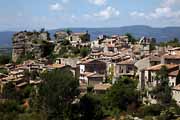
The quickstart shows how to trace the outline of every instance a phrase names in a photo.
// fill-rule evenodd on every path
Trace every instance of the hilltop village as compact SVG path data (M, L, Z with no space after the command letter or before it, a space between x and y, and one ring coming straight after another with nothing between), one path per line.
M90 93L96 96L101 96L107 93L111 94L110 98L114 98L119 97L116 99L112 99L108 105L121 106L121 111L116 110L115 115L120 114L120 119L145 119L145 112L148 112L144 108L140 113L144 111L143 115L138 115L137 109L140 104L150 106L149 113L147 116L154 116L148 118L159 119L155 116L165 116L168 118L160 118L163 120L177 119L179 114L178 113L180 102L180 71L179 67L180 63L180 47L171 44L165 45L159 45L155 38L150 38L145 36L139 39L135 39L131 34L121 35L111 35L113 36L102 35L98 36L96 40L91 40L88 31L76 33L69 30L63 31L57 31L54 35L54 39L51 39L50 34L43 29L39 32L33 31L35 32L24 31L14 34L12 41L12 62L0 65L0 89L1 99L5 100L15 96L8 97L8 92L13 91L20 91L30 86L35 88L35 93L39 95L37 88L44 83L47 84L46 78L42 77L41 74L54 71L60 71L61 75L65 71L70 71L72 75L78 82L79 95L72 99L73 103L77 103L81 101L81 97ZM114 119L114 115L108 114L102 117L108 120ZM30 99L24 99L23 106L30 106ZM119 84L125 91L115 92ZM97 110L100 103L96 103L96 107L89 110L90 112ZM56 89L57 81L51 86L49 85L48 89L50 89L53 85ZM126 91L136 91L136 94L134 94L126 93ZM122 114L122 111L127 111L131 108L131 112ZM89 118L89 120L97 120L103 118ZM163 111L163 105L170 107ZM119 81L124 81L125 86L117 82ZM141 102L137 105L130 103L136 103L136 100ZM66 81L71 79L68 77L62 77L61 79L67 78ZM131 90L131 83L136 85ZM172 112L170 108L178 109ZM136 112L132 111L135 105ZM122 97L126 95L130 96L126 98ZM80 119L88 120L88 118L82 118ZM173 103L168 100L172 99ZM11 87L9 87L9 83L11 83ZM63 86L67 86L65 82ZM52 98L50 94L48 98ZM120 105L124 103L124 107ZM174 104L173 108L171 104Z

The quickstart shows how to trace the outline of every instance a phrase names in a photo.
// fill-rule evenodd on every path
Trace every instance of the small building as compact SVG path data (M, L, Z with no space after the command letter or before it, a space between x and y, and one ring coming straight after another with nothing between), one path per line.
M162 56L162 58L161 63L166 64L180 64L180 54L166 54Z
M157 76L157 74L160 70L163 67L161 66L165 66L166 67L168 71L169 85L170 86L174 87L175 86L176 86L178 82L177 83L176 78L179 73L179 66L175 64L161 64L153 66L146 68L146 69L141 71L141 75L139 79L140 89L145 89L143 88L151 89L159 84L160 80L158 80L156 76Z
M102 84L101 82L100 84L96 84L94 87L94 92L97 94L102 94L106 92L106 91L112 87L112 85L108 83Z
M93 86L100 83L105 82L105 75L96 73L94 72L95 73L91 72L83 72L85 73L81 73L79 79L80 84L86 84L88 86Z
M172 88L172 96L173 98L180 107L180 84L179 84L177 85L176 86Z
M95 72L101 74L106 74L106 63L102 61L95 59L91 59L83 61L79 64L80 66L80 74L86 72Z
M135 62L135 60L131 58L129 59L128 59L124 61L122 61L116 64L116 71L115 69L116 73L116 77L123 76L134 76L136 71L136 67L134 66Z
M87 32L82 32L78 33L71 33L71 35L69 37L70 42L73 46L77 46L81 43L91 42L90 41L90 34Z

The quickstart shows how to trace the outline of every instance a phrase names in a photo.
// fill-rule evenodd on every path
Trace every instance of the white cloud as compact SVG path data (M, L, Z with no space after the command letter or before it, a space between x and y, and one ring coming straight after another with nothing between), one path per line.
M106 4L106 0L89 0L90 3L97 5L105 5Z
M141 12L134 11L129 14L132 16L137 16L142 17L146 15L142 12Z
M180 19L180 10L176 10L176 11L172 9L174 5L178 2L180 2L180 1L176 0L165 0L160 6L160 7L154 9L152 12L146 13L135 11L130 13L130 16L137 17L144 17L144 18L152 20L153 19L171 19L178 20L179 17Z
M116 17L120 15L119 9L118 11L117 9L110 6L107 7L107 8L99 12L94 14L95 17L100 17L101 19L105 19L106 20L111 18L112 17Z
M62 5L58 3L57 3L50 5L50 8L49 6L50 10L55 11L60 11L64 9Z

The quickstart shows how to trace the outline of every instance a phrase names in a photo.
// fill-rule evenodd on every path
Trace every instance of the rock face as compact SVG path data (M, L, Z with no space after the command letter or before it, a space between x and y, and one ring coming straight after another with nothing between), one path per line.
M33 54L35 58L38 58L42 56L44 51L43 50L44 47L43 46L48 43L49 43L50 37L49 38L49 33L47 32L30 32L25 31L21 32L14 34L12 41L13 44L12 57L13 62L15 62L20 58L24 56L29 54Z

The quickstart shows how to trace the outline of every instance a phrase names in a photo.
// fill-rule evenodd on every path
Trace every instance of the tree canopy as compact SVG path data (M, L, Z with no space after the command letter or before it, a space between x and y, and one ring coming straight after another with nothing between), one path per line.
M71 107L72 103L75 98L75 97L79 95L78 86L78 81L74 78L72 73L70 71L62 70L53 70L42 75L42 78L44 81L40 89L40 96L42 96L44 104L45 112L47 112L48 118L49 119L57 120L62 119L68 119L66 113Z
M159 84L152 90L152 94L156 97L159 103L165 105L170 104L172 100L172 96L171 87L169 86L168 71L166 66L162 66L160 70L157 74L157 79L160 80Z
M123 78L119 78L118 80L112 87L107 94L107 97L108 105L112 107L113 108L119 109L119 111L126 111L128 110L128 106L129 106L135 103L135 104L138 103L138 92L136 90L137 85L136 81L127 77L121 77Z

